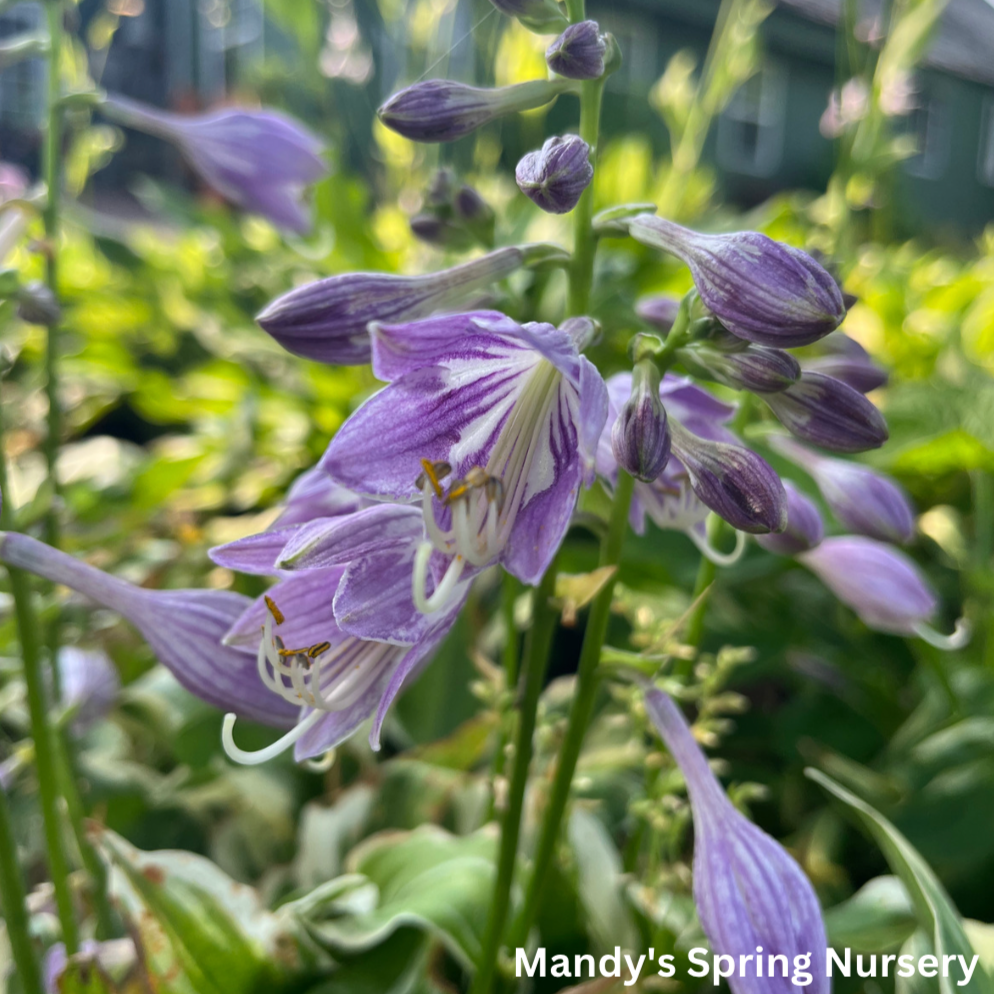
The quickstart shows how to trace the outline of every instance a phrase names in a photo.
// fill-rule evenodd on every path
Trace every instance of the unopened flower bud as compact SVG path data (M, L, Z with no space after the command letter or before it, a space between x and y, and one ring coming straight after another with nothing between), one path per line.
M758 534L783 531L787 525L787 497L780 479L770 465L754 452L742 446L705 439L691 433L671 417L669 421L673 452L686 467L693 490L704 504L740 531Z
M797 382L782 392L768 395L763 398L784 426L795 436L816 445L836 452L858 452L880 447L889 435L885 419L873 404L853 388L831 377L818 373L804 372Z
M413 84L393 95L378 111L380 119L388 128L411 140L430 143L453 141L506 114L534 109L550 102L570 86L569 81L536 80L500 88L480 88L448 80L435 79Z
M44 283L40 281L33 281L21 287L17 292L17 313L22 320L28 323L45 326L51 326L57 324L61 319L61 308L53 291Z
M396 322L418 319L464 299L466 295L505 277L521 266L525 258L522 249L509 247L500 249L461 265L434 273L410 277L378 273L349 273L325 278L292 290L270 304L256 319L259 325L291 353L322 362L341 365L353 365L368 362L370 355L368 326L371 321Z
M814 502L790 481L784 479L783 484L787 496L788 522L786 530L779 534L770 534L757 536L757 543L769 552L784 556L791 556L810 550L821 542L824 537L824 523Z
M556 0L490 0L494 7L506 15L517 18L524 26L540 34L547 34L557 30L566 20L564 9Z
M765 950L783 954L789 963L806 962L811 984L803 989L811 994L829 994L832 985L826 974L826 933L817 896L800 866L780 844L747 819L728 799L679 708L667 694L653 687L645 695L647 713L686 780L694 824L693 886L699 921L715 954L734 964ZM732 994L790 994L799 988L774 970L765 978L752 970L731 971L728 979Z
M613 453L620 467L636 479L651 484L662 472L670 458L671 442L666 412L660 399L660 375L654 363L647 359L637 363L633 369L631 395L619 412L612 428L611 441Z
M730 335L726 336L739 344L735 347L724 347L720 338L698 342L678 352L679 358L697 374L735 389L765 394L783 391L797 381L801 374L801 367L790 354L783 350L767 346L746 344Z
M722 235L701 234L656 216L643 215L630 222L629 231L640 242L673 253L689 267L701 299L730 332L752 342L784 348L810 344L835 330L846 315L841 292L834 278L808 254L754 231Z
M821 373L842 381L860 392L865 394L886 384L888 377L887 371L876 365L863 347L858 343L841 332L836 332L819 343L819 347L823 354L802 360L803 370Z
M546 61L551 70L561 76L572 79L583 80L595 79L604 75L604 59L607 48L606 42L597 23L591 19L577 23L570 24L546 51Z
M440 169L434 176L426 194L424 210L410 221L412 233L424 242L459 251L468 249L477 244L492 246L494 238L495 213L473 188L467 185L457 185L455 174L449 169Z
M802 468L814 479L831 511L843 526L854 532L884 541L905 545L913 539L915 527L914 510L907 495L897 482L884 474L859 463L823 456L784 436L771 436L770 443L776 450Z
M636 313L643 321L660 331L665 333L669 331L675 321L680 308L680 299L667 295L655 295L640 299L636 305Z
M73 711L72 727L76 734L83 734L101 720L112 710L120 690L120 679L117 669L106 654L99 650L85 650L70 645L59 648L57 659L60 682L60 705Z
M540 150L528 153L518 163L515 174L517 185L528 197L544 211L555 214L567 213L575 207L584 191L593 178L593 168L590 162L590 146L576 135L549 138Z
M933 617L937 607L936 595L910 558L888 544L860 536L844 536L825 539L820 545L798 557L803 564L812 570L839 599L853 610L869 628L892 634L913 635Z

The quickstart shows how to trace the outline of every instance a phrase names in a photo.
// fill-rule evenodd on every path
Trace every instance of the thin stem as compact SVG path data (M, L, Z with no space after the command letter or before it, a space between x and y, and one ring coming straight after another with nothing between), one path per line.
M471 988L471 994L489 994L492 987L503 933L510 902L510 894L516 861L524 797L531 757L538 702L544 682L557 616L550 603L555 591L556 566L554 562L548 569L535 593L532 627L529 632L522 665L524 684L507 807L502 821L500 849L494 891L479 966Z
M503 578L501 609L507 634L503 655L505 679L505 688L516 688L518 677L519 643L514 615L515 603L521 588L519 581L510 573L505 572ZM494 816L496 801L496 785L503 776L506 760L506 748L508 737L507 716L501 712L492 767L492 781L495 786L488 813L488 820Z
M39 965L30 936L25 886L17 858L16 843L6 792L0 786L0 904L18 978L25 994L43 994L44 989Z
M704 625L708 599L700 597L714 581L717 574L717 565L706 556L702 556L697 575L692 596L692 602L701 598L687 623L685 641L688 646L699 647L703 637ZM707 523L708 538L713 547L719 538L723 527L723 521L715 514L711 514ZM689 669L692 665L693 660L680 660L675 670L678 675L689 676Z
M595 598L590 610L579 662L575 694L553 784L544 815L534 859L532 875L528 883L523 908L511 929L508 945L512 948L523 945L533 924L558 837L583 739L593 711L598 684L597 669L608 625L616 577L612 577ZM617 565L620 561L634 485L633 477L620 470L612 509L609 530L601 546L600 567Z
M33 604L29 576L19 568L7 565L22 655L24 679L33 739L49 871L54 889L59 919L67 952L70 956L78 950L78 937L69 884L69 866L63 849L59 805L59 778L56 754L55 732L50 723L41 657L38 621ZM0 424L0 494L9 495L3 446L3 432ZM12 509L8 498L0 507L0 527L8 531L13 525Z

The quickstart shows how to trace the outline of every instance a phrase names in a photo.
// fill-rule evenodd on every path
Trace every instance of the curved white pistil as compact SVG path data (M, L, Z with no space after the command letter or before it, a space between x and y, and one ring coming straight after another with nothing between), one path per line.
M741 558L746 548L745 533L736 530L736 543L734 549L728 553L724 553L714 547L707 536L703 536L694 528L689 528L686 533L705 557L719 567L726 567L736 564Z
M953 632L949 635L944 635L925 623L918 624L914 629L915 634L934 647L944 651L954 651L965 647L969 642L972 634L972 630L969 621L962 617L957 620Z
M478 471L483 482L468 480L454 484L444 499L450 510L450 523L447 530L440 525L435 515L435 500L438 496L437 481L426 478L422 490L422 506L429 541L420 547L416 556L413 580L413 600L421 613L432 613L443 608L449 600L467 563L480 568L495 562L503 552L524 501L528 478L536 457L547 441L543 436L552 406L558 394L561 375L554 365L541 359L530 374L503 427L484 467ZM430 597L426 595L429 559L433 549L454 558Z

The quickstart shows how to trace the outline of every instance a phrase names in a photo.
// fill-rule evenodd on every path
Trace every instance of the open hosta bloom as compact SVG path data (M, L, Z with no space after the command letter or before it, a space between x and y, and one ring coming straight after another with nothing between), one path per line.
M818 898L801 868L783 847L739 812L724 793L677 705L659 689L648 689L645 702L650 717L686 780L693 815L694 831L693 889L699 920L716 956L725 957L724 973L734 994L829 994L832 982L826 975L826 934ZM809 984L803 987L794 984L786 966L807 955ZM738 969L744 956L746 969ZM735 969L726 969L729 958ZM779 963L768 959L780 955Z
M363 404L342 426L324 456L322 467L341 484L363 494L404 500L421 499L429 542L419 550L415 573L416 597L422 608L437 609L465 569L499 562L526 583L538 583L566 532L582 484L591 480L595 447L607 414L607 396L602 378L580 351L594 329L589 319L573 319L559 329L547 324L519 324L498 312L480 311L403 324L372 326L373 372L390 384ZM447 562L432 600L422 592L442 561Z

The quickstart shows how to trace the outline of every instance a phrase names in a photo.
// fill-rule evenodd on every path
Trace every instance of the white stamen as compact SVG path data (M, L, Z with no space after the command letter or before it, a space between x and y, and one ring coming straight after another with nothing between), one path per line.
M957 620L953 633L944 635L925 623L920 623L914 627L915 634L934 647L944 651L954 651L965 647L970 640L972 633L971 625L966 618L961 617Z
M736 564L744 553L746 545L746 537L743 532L736 530L736 543L734 549L728 553L723 553L712 546L708 538L700 535L696 528L690 528L686 532L691 539L704 556L719 567L727 567Z
M223 722L222 733L222 742L224 750L230 759L243 765L259 765L279 756L298 741L324 717L324 712L316 710L278 740L265 748L251 752L240 749L233 741L233 729L237 716L233 713L226 714Z
M433 613L443 608L446 604L461 576L465 565L465 560L460 556L456 556L449 565L443 577L430 597L425 595L430 558L434 550L432 544L426 541L419 545L415 558L412 582L412 595L416 608L423 614Z

